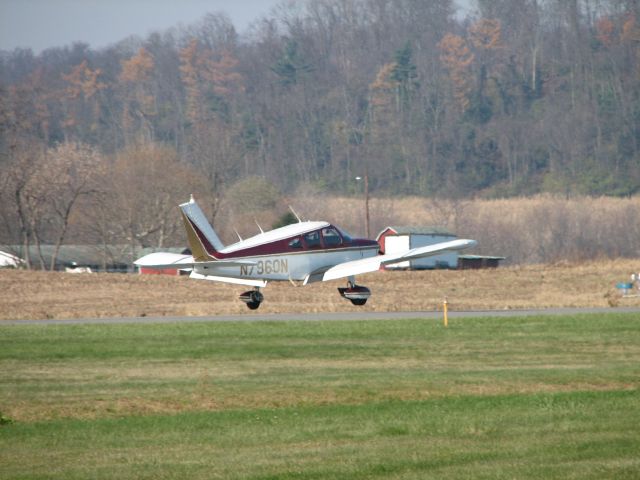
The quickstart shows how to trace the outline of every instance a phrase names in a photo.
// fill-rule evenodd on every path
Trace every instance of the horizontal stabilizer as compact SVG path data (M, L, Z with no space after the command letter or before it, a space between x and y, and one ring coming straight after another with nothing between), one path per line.
M258 265L256 261L248 260L228 260L199 262L195 262L191 255L184 255L165 252L157 252L146 255L135 261L134 264L140 267L160 269L172 268L183 269L191 269L197 265L198 266L218 268L227 267L252 266Z
M173 268L180 269L191 269L194 263L192 255L187 255L165 252L156 252L144 256L136 260L134 264L139 267L161 269Z

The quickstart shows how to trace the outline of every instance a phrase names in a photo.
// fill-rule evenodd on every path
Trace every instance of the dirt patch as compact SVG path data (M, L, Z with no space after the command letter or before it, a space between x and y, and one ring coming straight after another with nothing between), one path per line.
M420 311L441 309L443 300L446 295L451 310L499 310L556 307L577 307L640 306L640 298L621 298L615 288L616 282L628 281L631 272L640 272L640 260L618 259L577 264L537 265L484 270L393 272L389 271L359 276L358 283L368 286L374 294L365 307L355 307L338 295L337 288L345 282L335 281L296 288L287 282L272 282L264 290L265 300L258 313L295 313L361 310L368 311ZM194 316L251 313L236 297L247 288L214 282L191 280L186 277L114 274L76 274L6 270L0 270L0 320L167 316Z

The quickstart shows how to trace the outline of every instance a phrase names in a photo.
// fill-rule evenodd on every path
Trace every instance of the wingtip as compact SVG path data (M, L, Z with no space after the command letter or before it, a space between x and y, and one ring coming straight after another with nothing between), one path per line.
M462 246L463 249L470 248L477 246L478 242L476 240L470 239L460 239Z

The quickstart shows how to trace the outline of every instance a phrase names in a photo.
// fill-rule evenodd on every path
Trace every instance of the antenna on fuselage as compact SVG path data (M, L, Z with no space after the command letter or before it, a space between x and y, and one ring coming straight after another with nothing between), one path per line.
M264 232L262 228L258 222L257 219L254 219L254 221L260 230L261 233L265 233Z
M243 239L235 228L233 229L239 239L240 242L244 241L243 240Z
M297 219L299 223L302 223L302 221L298 214L296 212L291 205L288 205L288 207Z

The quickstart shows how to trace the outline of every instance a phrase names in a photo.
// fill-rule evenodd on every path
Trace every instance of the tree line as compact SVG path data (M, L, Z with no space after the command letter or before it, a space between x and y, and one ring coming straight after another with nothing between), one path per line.
M132 37L100 50L81 43L48 49L37 55L26 48L0 52L0 233L4 243L63 243L71 226L79 222L78 201L89 215L81 234L84 241L160 245L172 240L176 227L172 207L189 193L199 192L211 217L219 215L221 203L243 189L272 203L273 190L288 194L304 188L339 194L356 194L362 186L353 179L366 173L373 196L412 195L445 198L496 198L549 192L564 195L631 195L640 192L640 0L479 0L466 16L457 15L453 0L303 0L283 3L240 36L225 14L209 14L192 26L153 33L144 39Z

